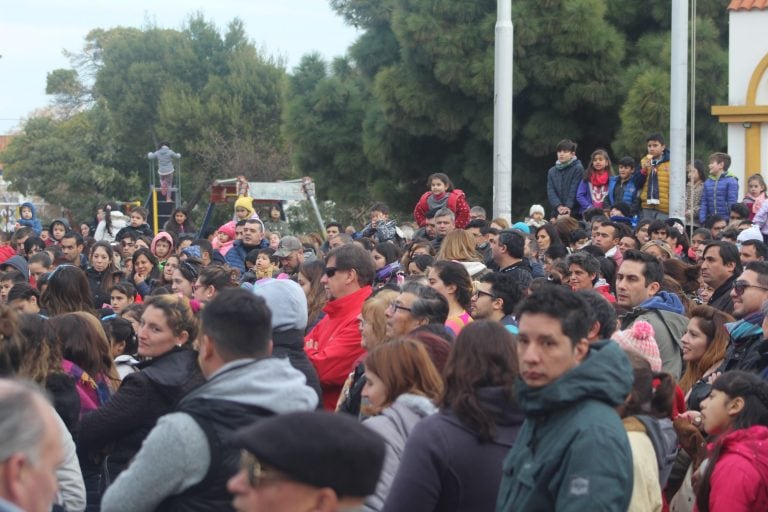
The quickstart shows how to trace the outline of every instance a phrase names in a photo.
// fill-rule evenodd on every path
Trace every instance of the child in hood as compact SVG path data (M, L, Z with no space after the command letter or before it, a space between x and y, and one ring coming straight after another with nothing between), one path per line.
M23 202L19 208L19 215L16 224L16 229L22 226L24 226L32 228L36 235L40 236L42 229L41 221L36 216L36 210L33 203L29 202Z
M232 247L236 237L236 225L234 221L229 221L223 225L218 229L215 237L212 243L213 248L219 251L219 253L224 257Z

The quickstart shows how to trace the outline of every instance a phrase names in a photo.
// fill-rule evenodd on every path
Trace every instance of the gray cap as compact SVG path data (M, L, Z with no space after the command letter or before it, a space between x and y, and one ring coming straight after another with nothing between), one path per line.
M289 279L282 279L266 278L257 281L251 287L253 294L263 297L272 313L272 330L279 332L294 329L304 330L307 324L308 310L306 297L300 285Z
M284 258L288 256L295 251L303 251L303 246L299 239L293 236L284 236L280 241L279 247L275 253L276 258Z

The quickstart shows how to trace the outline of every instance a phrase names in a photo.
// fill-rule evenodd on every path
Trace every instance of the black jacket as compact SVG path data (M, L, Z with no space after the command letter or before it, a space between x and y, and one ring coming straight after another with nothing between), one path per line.
M734 307L730 295L733 285L738 276L734 275L715 290L708 303L708 305L724 312L732 316Z
M308 358L304 349L304 331L297 329L278 332L273 332L273 349L272 356L280 358L288 358L291 365L305 375L308 386L315 390L322 405L322 392L319 379L316 370Z

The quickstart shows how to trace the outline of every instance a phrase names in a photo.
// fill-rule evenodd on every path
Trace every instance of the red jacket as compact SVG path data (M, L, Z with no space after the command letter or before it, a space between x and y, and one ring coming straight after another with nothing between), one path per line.
M458 189L455 189L449 193L446 207L455 213L455 227L461 229L465 228L469 221L470 208L466 200L464 192ZM414 210L414 217L419 227L426 226L426 214L429 209L427 199L433 192L425 192L421 197Z
M768 510L768 426L754 426L749 428L736 430L724 435L717 442L723 445L720 457L717 461L710 480L711 488L709 499L709 511L714 512L734 512L763 511Z
M334 411L343 385L349 375L354 369L358 360L365 352L361 344L361 336L358 319L363 303L372 293L372 286L365 286L359 290L342 298L331 301L322 309L326 314L305 337L305 352L317 371L323 393L323 405L326 410Z

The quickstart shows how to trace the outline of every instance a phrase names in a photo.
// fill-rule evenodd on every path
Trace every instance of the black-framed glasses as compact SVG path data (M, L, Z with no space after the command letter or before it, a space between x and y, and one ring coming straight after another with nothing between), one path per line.
M733 285L733 290L736 295L739 296L743 295L747 288L754 287L752 288L757 288L765 290L768 290L768 287L750 284L745 281L741 280L736 280Z
M287 479L285 475L275 470L269 469L263 466L259 460L252 453L242 449L240 459L240 468L246 471L249 483L251 487L256 488L267 480L280 480Z
M411 311L412 313L412 308L405 307L401 305L397 301L393 301L389 303L389 307L392 311L396 313L399 310L405 311L410 313Z
M325 271L324 272L325 274L329 279L333 277L339 269L335 267L326 267Z
M496 298L494 294L480 290L476 290L472 293L474 297L478 298L482 296L487 296L491 298L491 299L495 299Z

